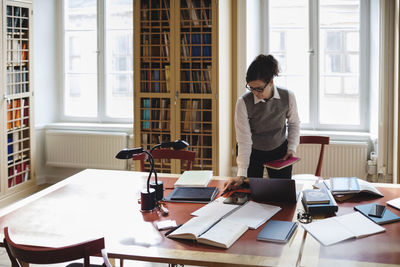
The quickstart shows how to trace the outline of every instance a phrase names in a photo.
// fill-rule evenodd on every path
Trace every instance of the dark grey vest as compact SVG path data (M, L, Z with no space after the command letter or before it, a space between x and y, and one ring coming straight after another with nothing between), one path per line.
M243 97L247 110L252 137L253 148L258 150L269 151L274 149L281 145L286 140L286 127L287 129L286 117L289 107L289 94L287 90L279 88L277 89L281 99L271 98L265 102L261 102L254 104L253 94L250 92L245 93Z

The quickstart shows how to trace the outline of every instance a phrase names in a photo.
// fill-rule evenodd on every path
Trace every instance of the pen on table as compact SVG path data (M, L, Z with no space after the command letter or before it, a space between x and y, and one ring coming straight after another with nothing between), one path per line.
M221 194L220 196L223 196L229 192L231 191L229 190L224 190Z
M173 229L168 230L165 234L165 236L167 236L174 231L183 225L184 224L181 224L177 226L172 228Z

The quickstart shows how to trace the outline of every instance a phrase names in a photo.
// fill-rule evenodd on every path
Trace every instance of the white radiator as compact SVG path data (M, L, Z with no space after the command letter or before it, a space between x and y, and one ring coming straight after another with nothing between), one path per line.
M57 130L47 130L45 135L46 151L46 164L50 166L77 168L89 168L112 169L116 169L123 170L127 168L127 160L116 160L115 156L120 150L127 147L128 143L128 134L121 132L103 132L79 131Z
M368 144L363 142L352 142L350 143L334 143L325 146L325 150L321 174L322 177L335 177L346 176L344 177L354 176L365 180L367 174L366 169ZM320 145L308 144L301 144L297 149L296 155L302 159L298 163L294 164L293 170L293 174L302 174L306 173L314 175L319 156Z

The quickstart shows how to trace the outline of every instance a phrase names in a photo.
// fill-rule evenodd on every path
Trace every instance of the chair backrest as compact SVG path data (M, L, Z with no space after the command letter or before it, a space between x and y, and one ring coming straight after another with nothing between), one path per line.
M187 161L185 170L190 170L192 166L192 164L195 159L196 152L187 150L182 150L162 149L157 149L152 152L152 155L154 159L178 159Z
M134 155L132 158L132 160L140 160L140 167L142 172L146 171L145 170L145 161L147 158L147 154L145 153L139 153L141 154Z
M321 172L324 154L324 146L330 143L330 137L326 136L300 136L300 144L319 144L321 145L319 158L315 174L315 176L321 176Z
M11 239L9 234L8 227L4 227L4 244L7 252L12 263L12 267L21 267L22 265L20 261L27 263L38 264L51 264L72 261L80 259L84 259L84 267L90 267L90 256L100 255L105 246L104 238L101 238L72 245L56 248L49 248L18 244L14 243Z

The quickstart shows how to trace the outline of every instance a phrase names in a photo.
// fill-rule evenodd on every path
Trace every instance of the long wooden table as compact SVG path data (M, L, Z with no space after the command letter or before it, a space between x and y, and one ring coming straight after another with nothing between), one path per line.
M285 244L257 241L256 237L263 227L248 231L228 249L222 249L185 240L172 240L164 236L165 231L158 231L154 225L154 221L173 219L180 225L191 218L190 213L200 208L203 204L189 203L166 203L170 212L168 216L164 216L159 212L141 213L138 201L141 191L145 186L147 173L124 171L100 170L88 169L10 206L0 211L0 228L9 226L16 242L33 245L60 246L77 242L96 237L105 236L106 248L110 257L115 258L179 264L207 266L374 266L400 266L400 223L385 224L386 232L356 240L351 240L327 247L322 246L300 227L291 241ZM376 185L385 194L384 198L369 198L362 195L339 205L338 215L351 212L354 205L372 202L378 202L384 204L386 200L400 197L400 189L398 185L383 185ZM284 220L296 220L297 211L302 208L300 201L296 204L271 203L283 208L271 219ZM165 195L169 194L178 175L159 174L159 179L163 181L166 188ZM216 177L209 185L222 189L224 178ZM400 215L400 211L390 208L393 212Z
M360 266L367 267L378 266L383 267L400 266L400 221L382 225L386 230L385 232L357 239L353 239L345 241L329 246L323 246L310 235L307 235L305 241L301 259L301 266ZM386 201L400 197L400 184L373 184L385 195L381 199L367 194L362 193L355 197L347 200L343 203L339 203L339 209L336 215L342 215L354 212L354 206L375 202L386 206L386 208L400 217L400 211L386 204Z
M261 230L262 226L255 230L249 230L228 249L222 249L186 240L172 240L164 236L165 231L158 231L154 225L154 221L173 219L179 224L183 223L191 218L191 213L205 204L191 203L166 203L170 215L164 216L159 212L144 213L140 211L139 197L147 179L147 173L124 171L100 170L87 169L65 180L8 207L0 212L0 228L9 226L16 242L33 245L54 246L60 246L77 242L96 237L105 237L107 251L111 258L127 259L178 264L209 266L296 266L300 260L299 256L305 235L303 230L300 226L295 237L287 244L281 244L257 241L256 237ZM275 215L272 219L291 220L296 216L296 204L271 203L281 206L282 210ZM166 190L165 195L169 194L178 175L169 175L159 174L159 179L164 182ZM210 186L217 186L221 191L223 184L223 179L216 178L210 182Z

